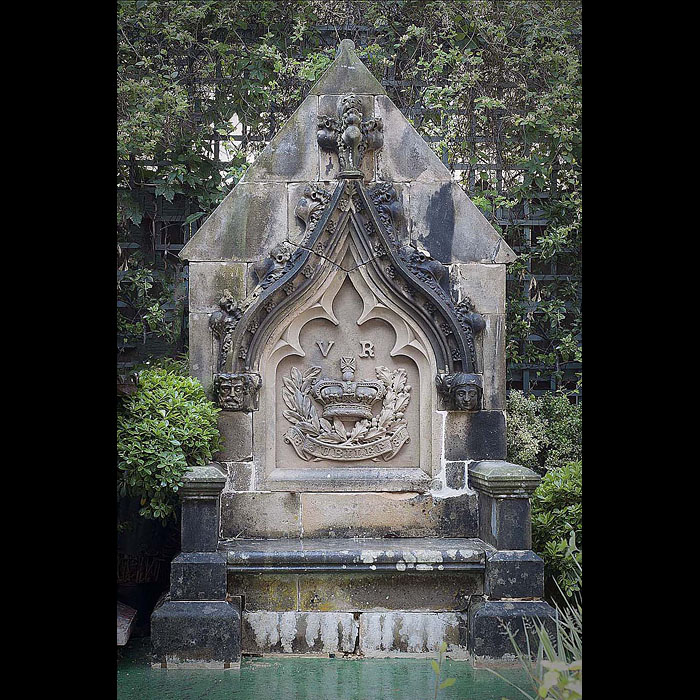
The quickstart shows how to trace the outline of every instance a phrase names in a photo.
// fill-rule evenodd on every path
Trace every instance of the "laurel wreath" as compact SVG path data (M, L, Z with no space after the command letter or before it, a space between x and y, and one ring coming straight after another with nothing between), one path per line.
M407 425L403 418L410 399L411 386L407 384L407 373L405 369L390 370L385 367L375 367L375 373L386 389L380 413L371 419L364 419L357 421L349 432L339 418L335 417L333 423L319 416L315 406L309 394L315 379L321 371L321 367L312 367L303 373L297 368L293 366L288 377L284 377L283 399L287 408L282 415L303 433L327 444L360 445L369 443L390 434Z

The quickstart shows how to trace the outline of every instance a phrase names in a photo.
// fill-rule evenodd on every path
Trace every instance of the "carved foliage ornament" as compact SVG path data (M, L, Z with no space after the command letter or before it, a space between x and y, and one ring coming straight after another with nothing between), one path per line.
M305 222L305 231L304 242L306 242L314 230L321 216L331 197L332 192L329 192L323 187L314 183L308 183L304 190L303 196L299 201L295 210L295 215Z
M241 305L237 304L229 290L224 290L223 295L219 302L220 311L214 312L209 319L209 327L220 342L220 349L217 361L217 373L221 373L225 367L225 363L232 346L232 336L244 311Z
M358 232L363 264L369 264L375 269L379 281L391 288L406 311L421 319L445 376L478 372L474 337L484 329L486 323L468 298L456 303L447 287L447 269L418 243L403 245L405 220L396 187L391 183L377 183L366 187L357 168L365 151L382 146L382 120L362 120L361 101L353 94L340 99L337 117L321 116L318 138L322 147L338 151L344 170L334 191L330 192L317 183L307 183L295 214L306 223L304 238L297 246L286 241L274 246L264 260L253 267L259 283L245 300L237 304L229 292L225 292L219 303L221 310L211 315L210 326L220 343L217 373L224 374L230 357L230 374L249 374L260 355L265 329L290 308L297 297L317 282L330 261L337 268L340 261L333 257L341 247L351 225ZM241 402L222 399L220 406L229 410L250 410L236 408Z
M312 367L303 373L296 367L292 368L289 377L285 377L281 396L287 408L282 414L293 426L284 435L285 442L291 445L302 459L346 461L367 460L377 461L380 455L385 460L391 460L410 439L404 415L410 399L411 386L407 384L407 374L404 369L390 370L384 366L375 368L377 380L354 381L356 358L344 357L340 359L342 379L319 378L322 367ZM382 399L380 412L373 415L371 406ZM314 401L321 405L321 416Z

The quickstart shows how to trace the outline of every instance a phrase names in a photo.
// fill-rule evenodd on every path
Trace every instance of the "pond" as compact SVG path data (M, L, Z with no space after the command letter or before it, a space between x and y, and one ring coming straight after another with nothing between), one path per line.
M204 698L211 700L229 699L238 700L429 700L434 698L435 676L428 658L376 659L312 658L286 656L264 657L243 657L240 671L186 670L153 669L150 665L150 638L132 638L120 654L117 673L117 700L192 700ZM444 661L441 679L456 678L454 685L438 691L440 700L522 700L523 694L487 670L475 669L466 661ZM524 672L517 668L499 668L497 672L519 687L530 691Z

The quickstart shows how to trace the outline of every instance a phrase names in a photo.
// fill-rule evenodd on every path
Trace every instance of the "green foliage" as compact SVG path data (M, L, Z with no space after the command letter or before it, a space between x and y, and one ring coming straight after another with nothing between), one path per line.
M447 649L447 643L443 641L439 648L438 660L432 659L430 664L435 675L434 698L436 700L437 699L439 690L449 687L456 682L456 678L448 678L441 682L440 679L442 667L444 660L444 656Z
M158 369L169 371L181 377L190 377L189 362L189 353L184 353L174 358L170 357L165 357L153 358L135 366L134 371L139 374L144 371Z
M507 404L507 456L509 461L528 467L541 474L565 464L566 462L580 460L582 455L582 404L572 404L564 393L550 393L537 397L514 390L509 393Z
M507 457L509 461L526 466L545 476L532 498L532 524L533 548L544 560L548 594L553 598L557 593L554 582L568 598L578 590L576 564L581 564L582 530L582 404L571 404L565 394L545 394L540 397L528 396L519 391L510 391L507 403Z
M199 219L214 209L303 98L333 58L337 40L349 35L357 43L359 56L379 79L391 81L386 91L399 108L407 110L414 125L440 157L446 148L452 161L472 164L459 182L511 245L523 245L522 218L548 218L550 224L533 239L530 266L523 257L508 266L514 281L508 286L506 355L510 363L545 365L560 382L567 362L580 362L580 264L582 192L581 85L581 3L540 1L350 0L346 2L274 0L154 0L138 2L123 0L118 3L117 52L118 179L121 220L138 224L146 212L135 192L146 187L164 202L183 196ZM568 277L537 281L530 272L553 264ZM348 23L373 28L367 38L346 29ZM140 321L143 328L159 321L154 310ZM331 47L319 26L335 26ZM506 164L501 177L496 175L494 163Z
M141 498L140 516L151 519L158 519L165 523L174 516L178 489L183 485L182 478L188 466L209 463L219 448L219 436L216 417L219 410L206 396L203 388L197 379L179 374L173 369L156 368L142 371L139 376L139 388L135 393L121 401L117 414L118 480L118 492L120 496L132 495Z
M577 573L582 561L582 461L576 461L548 471L532 498L532 526L533 548L545 561L545 575L548 580L553 580L566 598L570 598L580 587L581 578Z
M148 336L153 336L173 342L181 332L181 314L175 313L166 321L165 305L171 301L175 292L173 282L164 271L151 268L141 262L141 257L138 253L131 256L131 267L122 271L117 284L119 298L125 305L123 312L117 315L117 326L119 338L125 343L137 341L145 343Z

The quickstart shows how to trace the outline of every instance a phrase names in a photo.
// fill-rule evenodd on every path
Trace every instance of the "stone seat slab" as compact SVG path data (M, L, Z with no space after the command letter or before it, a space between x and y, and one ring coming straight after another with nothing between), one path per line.
M122 646L126 645L130 637L133 625L138 611L118 601L117 602L117 645Z
M345 539L281 539L273 540L249 539L219 540L218 550L225 555L229 572L309 573L332 572L439 571L477 571L485 569L486 552L496 551L494 547L477 538L349 538Z

